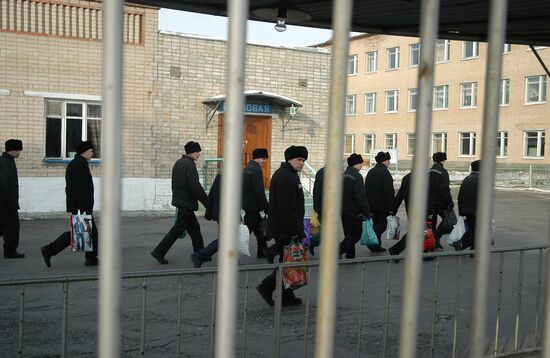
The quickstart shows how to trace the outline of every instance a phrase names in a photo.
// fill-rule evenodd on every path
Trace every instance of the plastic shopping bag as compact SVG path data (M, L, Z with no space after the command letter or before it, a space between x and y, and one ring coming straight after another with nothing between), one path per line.
M311 245L310 240L311 240L310 227L310 218L304 218L303 222L304 230L304 238L302 241L303 244L308 247Z
M434 251L436 247L435 237L434 236L431 222L426 222L425 236L424 238L423 247L423 251L425 252Z
M447 243L452 246L454 243L460 240L466 231L465 220L463 216L459 216L457 223L455 224L453 229L449 235Z
M249 245L250 234L247 226L243 224L239 224L239 253L243 255L244 256L250 256Z
M79 251L92 252L93 248L91 236L92 228L92 215L86 215L86 213L81 214L79 210L76 214L70 214L71 236L71 250L75 252Z
M284 267L282 272L283 286L287 289L296 289L307 284L308 280L308 275L306 267ZM289 262L307 262L308 258L305 246L302 244L291 240L291 244L284 247L283 261L286 263Z
M368 219L364 221L363 222L363 227L361 236L360 241L362 245L371 246L378 246L379 244L377 237L375 232L374 232L372 219Z
M388 221L386 232L386 238L392 240L399 240L400 236L400 228L399 217L392 215L391 215L387 217L387 223Z
M449 233L453 230L454 224L455 226L457 222L457 218L455 213L453 209L449 209L451 210L444 210L443 212L441 226L445 233Z
M311 236L313 236L319 232L321 228L321 224L320 223L318 214L314 211L313 211L311 216L310 223L310 232Z

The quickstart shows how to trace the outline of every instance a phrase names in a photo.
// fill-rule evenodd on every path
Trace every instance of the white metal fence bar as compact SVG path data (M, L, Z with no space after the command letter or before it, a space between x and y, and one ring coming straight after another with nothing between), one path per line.
M19 321L18 346L18 357L22 357L23 355L23 340L24 314L25 292L25 285L21 285L20 290L20 300Z
M67 355L67 346L68 324L68 299L69 301L68 293L68 289L69 283L64 281L63 286L63 307L62 316L61 339L61 352L60 357L65 358Z
M435 338L436 322L437 310L438 294L439 272L439 258L435 258L435 267L433 287L432 300L432 321L431 325L430 346L430 357L434 357L435 347Z

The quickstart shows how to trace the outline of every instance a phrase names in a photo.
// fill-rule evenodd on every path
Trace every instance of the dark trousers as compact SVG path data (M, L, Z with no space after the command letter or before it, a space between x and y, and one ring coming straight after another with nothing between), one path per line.
M276 289L277 270L274 270L271 274L264 278L260 284L264 290L268 292L272 295L272 294ZM294 295L293 289L286 289L282 286L282 301L283 303L294 299L295 297L295 293Z
M250 233L254 233L257 241L257 246L258 252L262 252L263 249L267 247L267 239L264 234L260 228L260 224L262 219L259 211L245 211L244 219L244 223L248 228Z
M439 243L440 238L445 234L449 234L452 230L452 228L448 229L443 228L442 224L440 223L437 227L438 217L439 215L443 220L443 214L445 210L444 208L438 207L433 207L432 223L432 227L434 235L434 237L437 243Z
M342 215L341 218L344 234L344 238L340 245L340 255L345 253L347 258L355 258L355 244L360 240L362 232L362 221L356 217L349 215Z
M387 216L390 214L386 212L373 212L373 218L372 216L373 223L373 227L374 231L376 234L379 244L380 246L381 244L381 240L382 234L386 231L387 225Z
M49 244L45 246L46 250L49 255L53 256L59 253L69 246L71 241L71 231L67 231L62 233L59 237ZM97 258L98 254L98 231L97 226L93 217L92 218L92 229L91 233L92 245L93 252L85 252L85 258L90 259Z
M164 257L168 251L178 238L186 230L191 239L193 247L193 251L196 252L204 248L203 238L200 230L200 226L194 212L187 208L178 208L176 220L173 227L170 230L164 237L154 250L159 254Z
M462 243L462 249L471 248L473 251L475 244L475 240L476 220L476 216L474 215L466 215L466 223L467 229L461 239Z
M18 210L0 210L0 236L3 236L4 242L4 254L10 254L15 253L18 247L19 243L19 237L20 225L18 213Z
M201 249L196 252L199 255L201 259L205 260L212 257L214 254L218 252L219 246L219 239L216 239L211 242L204 248Z
M406 233L402 238L395 243L389 250L390 253L396 255L398 255L406 249L406 245L407 235Z

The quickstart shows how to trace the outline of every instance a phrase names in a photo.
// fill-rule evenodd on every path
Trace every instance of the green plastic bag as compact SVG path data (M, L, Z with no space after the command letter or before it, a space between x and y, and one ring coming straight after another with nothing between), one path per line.
M379 244L378 240L373 228L373 224L372 219L368 219L364 221L363 222L363 227L361 236L360 241L362 245L371 246L378 246Z

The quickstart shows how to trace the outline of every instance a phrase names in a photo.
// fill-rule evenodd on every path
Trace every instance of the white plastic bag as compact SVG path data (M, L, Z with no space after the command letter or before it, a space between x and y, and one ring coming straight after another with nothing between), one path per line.
M393 240L399 240L400 236L400 228L399 217L392 215L391 215L387 217L386 239Z
M466 231L465 222L465 218L461 215L458 219L457 224L455 224L453 229L449 235L447 243L452 246L454 243L460 240Z
M252 256L250 255L249 246L249 242L250 234L247 226L243 224L239 224L239 253L243 255L244 256Z

